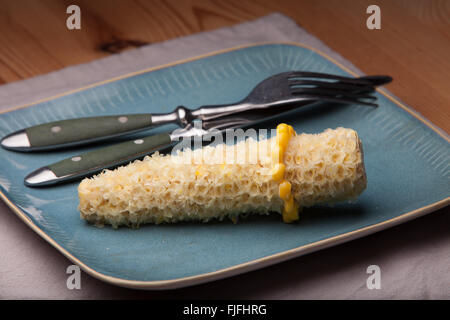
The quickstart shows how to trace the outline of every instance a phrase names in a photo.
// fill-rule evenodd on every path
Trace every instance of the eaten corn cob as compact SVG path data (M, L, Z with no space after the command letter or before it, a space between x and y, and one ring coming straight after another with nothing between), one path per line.
M346 128L328 129L320 134L305 134L295 135L291 127L280 125L277 129L277 137L259 141L248 139L233 146L222 144L217 146L179 152L177 155L162 155L157 153L114 170L107 170L96 176L84 179L79 186L79 208L82 218L96 224L109 224L115 227L122 225L135 227L144 223L155 223L197 220L205 222L214 218L221 220L227 216L235 222L239 215L250 213L268 214L272 212L282 213L284 222L291 222L298 219L297 209L321 203L332 203L340 201L356 199L366 187L366 180L361 143L356 132ZM245 153L245 159L235 159Z

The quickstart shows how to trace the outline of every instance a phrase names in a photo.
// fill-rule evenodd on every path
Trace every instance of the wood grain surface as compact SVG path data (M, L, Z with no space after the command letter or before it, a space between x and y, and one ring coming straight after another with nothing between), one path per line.
M396 80L387 88L449 134L450 126L450 0L225 0L38 0L0 0L0 84L16 81L57 70L68 66L86 62L138 46L223 27L250 20L275 12L280 12L294 19L298 24L323 41L368 74L390 74ZM81 7L82 30L68 30L66 26L66 9L72 3ZM367 30L366 25L366 9L372 3L381 7L381 30Z

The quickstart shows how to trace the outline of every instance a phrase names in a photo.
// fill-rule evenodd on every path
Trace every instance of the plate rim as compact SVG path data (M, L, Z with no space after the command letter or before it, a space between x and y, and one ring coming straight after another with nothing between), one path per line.
M384 221L345 233L270 255L214 271L191 276L165 280L152 280L146 281L125 279L104 274L88 266L65 249L39 227L17 206L0 190L0 197L17 216L29 227L72 262L76 264L86 273L95 278L117 286L138 289L165 290L186 287L230 277L262 268L310 253L316 251L357 239L400 224L433 212L450 204L450 196L444 199ZM236 46L207 53L140 70L93 83L76 89L71 90L30 103L12 107L0 111L1 114L28 107L74 93L119 80L162 69L233 51L254 47L268 45L289 45L308 49L322 56L353 76L359 75L325 53L315 48L300 42L258 42L251 44ZM424 117L418 112L405 105L396 98L382 89L377 89L378 92L419 120L445 140L450 143L450 138L443 130Z

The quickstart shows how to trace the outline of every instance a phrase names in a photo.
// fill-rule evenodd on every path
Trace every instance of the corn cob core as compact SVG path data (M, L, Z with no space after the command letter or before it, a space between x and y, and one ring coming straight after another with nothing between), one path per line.
M79 208L82 218L97 224L110 224L115 227L122 225L135 226L145 223L175 222L189 220L207 221L214 218L221 220L226 217L236 219L239 215L249 213L268 214L272 212L282 213L284 202L280 195L280 182L274 180L271 173L273 167L272 154L276 144L276 138L259 141L248 139L233 146L222 144L212 147L183 151L175 155L161 155L157 153L114 170L106 170L100 174L83 180L79 186ZM328 129L320 134L301 134L291 137L283 155L285 168L284 177L291 185L291 192L298 206L306 207L321 203L331 203L347 200L354 200L366 188L366 180L361 143L356 132L350 129L338 128L334 130ZM245 159L239 159L243 154Z

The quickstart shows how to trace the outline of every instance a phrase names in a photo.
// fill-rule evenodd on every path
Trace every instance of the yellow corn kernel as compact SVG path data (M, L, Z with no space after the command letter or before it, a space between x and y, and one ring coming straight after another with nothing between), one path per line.
M283 132L289 133L289 128L290 126L284 123L278 125L276 131L277 135L278 135Z
M283 179L285 170L285 164L281 163L278 163L274 165L271 172L272 176L272 177L275 181L279 181Z
M289 134L290 132L291 136L295 136L296 134L296 133L292 126L289 126Z
M295 202L293 198L292 199L292 200L285 204L285 206L283 210L282 216L285 223L291 223L295 221L299 220L299 205Z
M285 201L284 206L284 211L288 213L290 213L294 208L294 199L292 196L289 200Z
M289 200L289 198L292 198L291 189L291 184L290 182L286 180L282 180L280 183L279 188L279 197L285 201Z
M276 163L283 162L283 157L285 149L282 147L278 145L277 145L273 148L272 153L272 163Z
M277 144L285 149L286 149L287 146L291 137L291 134L288 132L282 132L276 136Z

